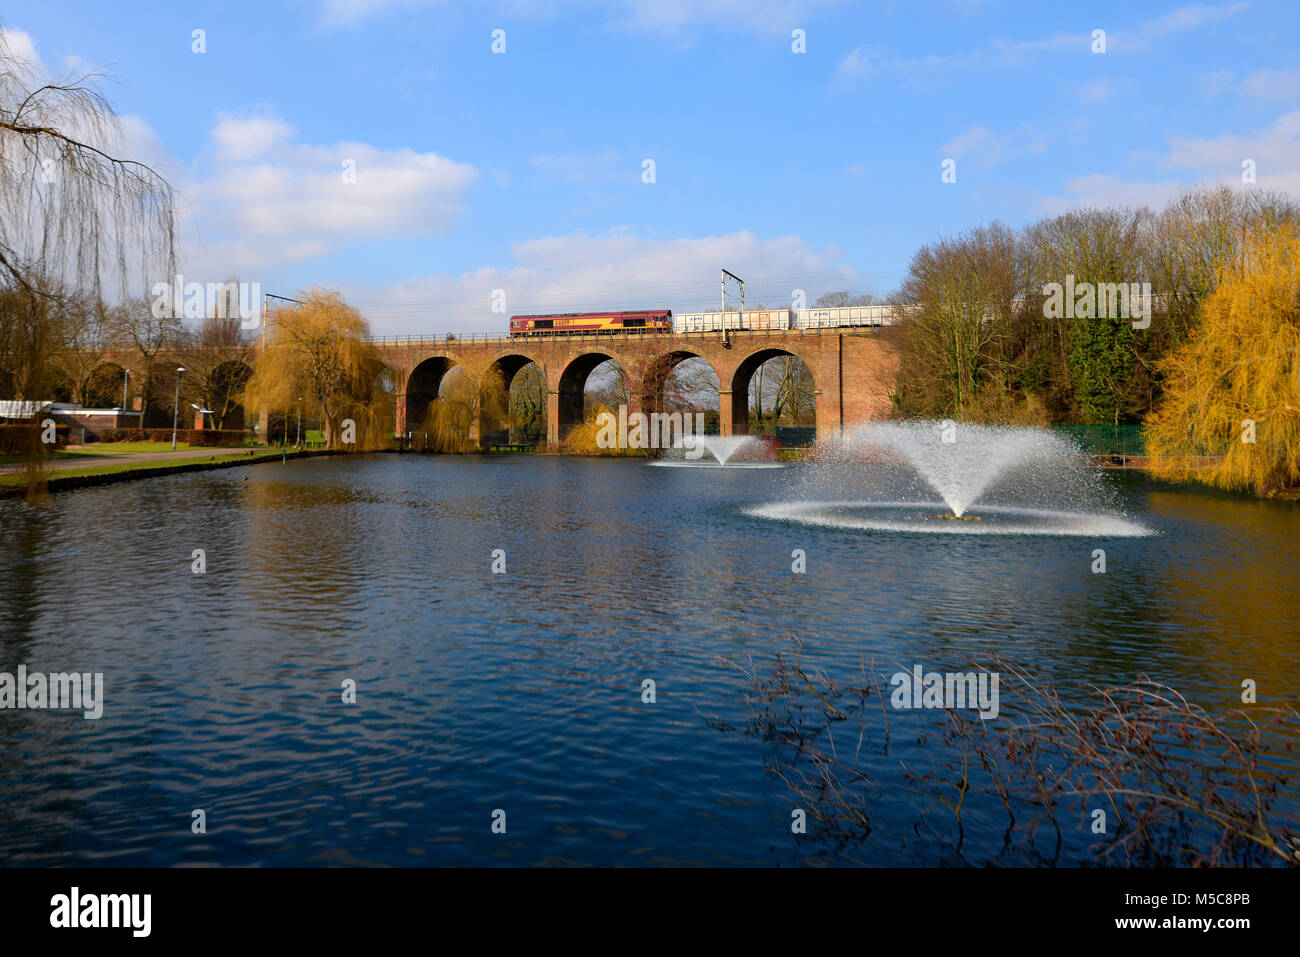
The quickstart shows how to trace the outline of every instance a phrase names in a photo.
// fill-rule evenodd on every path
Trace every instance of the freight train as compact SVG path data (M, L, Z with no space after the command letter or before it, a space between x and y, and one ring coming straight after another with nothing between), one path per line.
M785 309L764 309L721 312L677 313L667 310L515 316L510 319L510 335L515 336L593 333L615 333L627 330L660 330L680 333L703 332L721 332L725 330L772 330L815 329L893 325L901 319L909 307L881 304L866 306L806 308L797 310Z

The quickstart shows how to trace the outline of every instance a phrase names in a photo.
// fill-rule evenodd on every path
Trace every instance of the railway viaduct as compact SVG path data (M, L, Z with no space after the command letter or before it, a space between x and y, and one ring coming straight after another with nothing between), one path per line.
M504 398L516 374L530 362L536 363L545 378L547 397L547 445L556 449L570 428L583 419L583 397L588 375L610 358L621 366L630 389L629 411L661 412L664 379L678 363L694 357L706 360L718 377L720 430L723 435L748 433L748 395L751 377L764 361L784 354L802 359L813 377L817 439L830 439L855 426L889 414L898 367L895 327L751 330L679 333L663 329L594 334L521 336L371 337L389 367L396 398L396 432L401 435L421 422L450 370L459 367L479 389L479 408L469 430L474 443L506 425L494 411L508 408ZM131 369L133 387L140 372L137 359L127 351L115 350L103 356L103 364ZM156 360L161 369L184 359L165 349ZM259 430L266 435L267 415L259 416ZM235 427L244 427L243 409L238 410Z
M507 392L515 375L529 362L536 363L545 378L547 395L547 444L556 448L570 427L582 421L584 389L588 375L600 364L611 358L622 367L630 390L629 411L659 412L665 378L677 364L692 357L706 360L717 375L720 394L720 430L723 436L748 432L748 394L751 376L767 359L788 354L802 360L814 378L817 439L830 439L859 424L887 415L899 365L892 327L879 327L866 329L731 330L727 332L679 333L655 330L601 334L481 338L378 337L373 340L392 370L397 394L396 429L401 435L424 418L429 402L436 398L444 377L457 366L480 388L483 409L506 408L503 395L490 402L491 392ZM474 421L471 438L476 441L503 424L489 420L491 413L481 413Z

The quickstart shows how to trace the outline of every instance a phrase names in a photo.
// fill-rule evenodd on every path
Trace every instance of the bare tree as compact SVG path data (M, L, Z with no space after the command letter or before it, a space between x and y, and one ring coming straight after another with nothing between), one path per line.
M748 401L757 423L767 423L771 425L811 425L815 420L815 386L810 372L803 361L794 356L784 355L772 358L760 365L751 378Z
M821 295L813 304L815 308L829 308L873 305L876 301L875 297L869 293L857 294L842 290L827 292Z
M37 66L14 55L0 30L0 278L33 294L41 292L39 277L99 296L104 279L116 279L120 295L135 281L172 275L174 263L174 192L168 183L149 166L113 155L121 140L121 128L111 107L95 88L97 72L41 84Z
M690 357L676 364L664 380L663 393L663 410L667 412L687 412L717 410L719 406L719 394L720 388L717 374L707 361L698 357Z
M158 316L149 299L133 298L119 304L110 310L108 321L111 336L119 344L135 353L137 361L135 372L140 384L142 399L141 425L146 427L149 414L158 404L156 395L159 369L158 356L166 347L179 344L182 331L181 321L164 310ZM169 403L172 395L163 396Z
M963 415L973 406L983 385L1005 375L1004 356L1017 301L1023 288L1017 237L1006 226L997 223L977 228L962 236L938 241L921 248L914 256L900 294L903 301L916 307L903 326L903 367L900 373L900 393L910 412Z
M625 405L630 403L631 388L626 373L618 363L611 359L601 363L589 374L584 392L584 418L593 415L598 407L602 406L608 409L616 409L620 404Z
M93 375L102 362L109 343L109 310L103 302L86 296L64 296L48 302L54 314L55 348L51 356L52 370L69 384L73 401L85 405L91 404L88 395Z
M195 326L176 329L177 353L186 371L185 381L190 395L211 411L213 426L218 429L228 428L227 422L239 408L240 393L251 374L254 361L254 340L243 327L237 312L230 312L217 303L209 305L209 315ZM239 280L232 278L225 283L226 288L236 288Z

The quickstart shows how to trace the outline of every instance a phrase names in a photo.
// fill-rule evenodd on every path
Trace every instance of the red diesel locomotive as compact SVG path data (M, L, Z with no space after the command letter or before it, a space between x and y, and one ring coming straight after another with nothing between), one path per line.
M615 332L636 329L672 329L672 310L655 310L650 311L635 311L555 314L547 315L527 315L511 317L509 333L514 336Z

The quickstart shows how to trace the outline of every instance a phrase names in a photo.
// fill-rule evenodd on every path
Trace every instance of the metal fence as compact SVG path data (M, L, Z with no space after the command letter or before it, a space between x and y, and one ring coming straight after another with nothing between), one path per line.
M1087 452L1094 455L1142 456L1146 454L1145 431L1142 425L1062 425L1053 427L1075 441Z
M454 349L457 344L517 346L521 343L538 341L557 342L608 342L621 339L696 340L717 340L723 338L808 337L859 332L859 327L831 328L751 329L735 329L695 332L676 332L670 329L635 329L610 332L582 332L576 333L552 332L530 333L512 336L492 333L451 334L446 336L430 335L363 336L363 340L381 347L420 347Z

